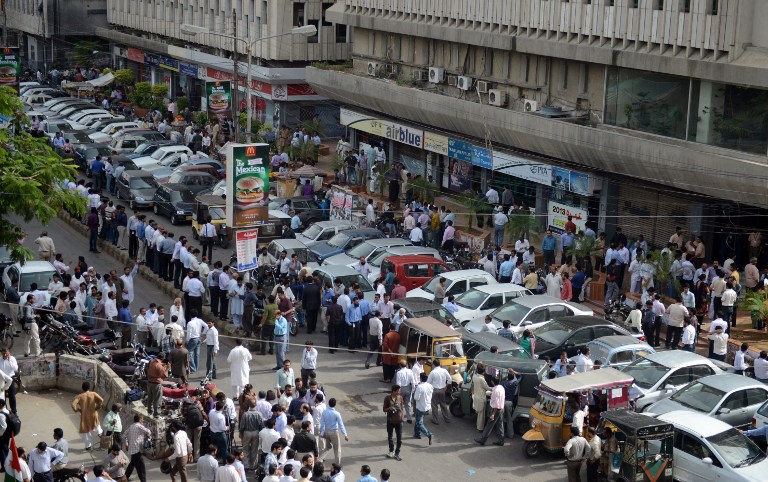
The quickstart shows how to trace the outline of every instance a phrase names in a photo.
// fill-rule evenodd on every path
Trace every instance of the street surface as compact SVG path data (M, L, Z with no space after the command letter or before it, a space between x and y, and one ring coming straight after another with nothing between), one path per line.
M326 390L326 396L336 398L350 438L350 443L342 443L342 462L348 482L357 480L361 464L369 464L377 478L381 468L389 468L393 480L402 481L433 480L458 481L462 480L495 481L526 479L530 481L560 481L566 479L565 466L561 455L545 455L533 460L524 458L521 439L508 440L504 447L494 446L492 437L484 448L472 440L476 435L474 417L455 419L449 424L434 425L428 420L426 425L434 434L433 445L428 447L426 439L413 440L413 424L403 424L402 462L386 458L387 448L385 416L382 410L383 400L389 392L389 386L379 382L382 374L375 366L368 370L364 369L364 355L341 350L332 356L326 349L319 348L317 377ZM51 442L53 428L62 425L70 441L71 459L92 464L101 462L99 452L94 452L95 462L83 449L82 441L76 433L78 420L68 407L73 395L54 390L19 397L23 426L20 442L29 448L41 440ZM47 230L67 263L81 255L101 273L120 268L118 262L104 252L97 254L88 252L86 238L59 219L53 219ZM257 390L274 388L274 357L254 355L251 365L251 382ZM135 280L136 296L132 311L135 316L139 308L152 302L168 307L173 302L140 275ZM233 341L221 335L221 350L217 359L218 373L217 385L231 396L228 364L226 358ZM27 235L24 245L35 251L34 240L44 228L38 222L25 224ZM318 348L327 345L327 337L319 333L308 336L301 333L290 341L301 343L310 338ZM168 480L158 470L159 462L151 462L149 481ZM232 250L214 250L214 259L227 262ZM22 338L18 338L13 350L15 356L23 357ZM174 227L174 232L189 235L191 228L183 225ZM286 356L290 359L302 349L295 345ZM161 216L146 213L168 226L169 222ZM194 465L189 465L191 479L197 480ZM194 384L203 374L199 371L191 376ZM294 360L293 367L298 374L299 362ZM327 468L333 459L330 452Z

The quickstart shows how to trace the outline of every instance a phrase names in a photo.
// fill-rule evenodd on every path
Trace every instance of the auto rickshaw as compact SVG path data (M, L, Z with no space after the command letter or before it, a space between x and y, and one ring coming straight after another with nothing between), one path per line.
M486 368L486 375L493 378L506 377L507 371L511 368L521 377L518 390L517 402L513 412L505 422L507 427L511 426L520 436L528 430L529 424L529 414L537 393L536 388L546 377L549 370L547 363L541 360L496 354L485 351L477 354L474 359L474 363L468 368L465 374L466 381L462 384L459 391L453 394L453 399L449 407L451 414L456 417L470 416L473 412L472 407L472 385L471 380L475 373L477 365L481 362Z
M537 388L538 394L530 412L530 429L523 435L525 456L532 458L538 456L543 449L553 453L562 450L570 437L570 428L574 411L589 404L591 417L605 411L624 409L629 407L629 387L633 384L634 378L613 368L604 368L542 381ZM588 426L585 418L584 429Z
M467 360L463 350L461 334L432 317L423 317L407 319L399 325L399 333L401 338L400 359L408 359L412 361L420 357L426 357L429 361L423 365L425 373L430 373L432 364L431 360L439 360L440 365L447 369L456 383L461 383L467 367Z
M674 428L673 424L662 421L650 416L627 410L617 410L602 413L600 424L603 434L607 427L614 432L618 446L618 451L609 463L612 470L616 475L617 480L627 482L673 482L673 460Z
M200 195L195 198L195 212L192 218L192 224L193 238L198 241L203 228L207 222L207 217L210 216L212 224L215 226L217 233L217 238L214 242L222 248L227 249L230 237L226 223L226 201L223 197L211 195Z

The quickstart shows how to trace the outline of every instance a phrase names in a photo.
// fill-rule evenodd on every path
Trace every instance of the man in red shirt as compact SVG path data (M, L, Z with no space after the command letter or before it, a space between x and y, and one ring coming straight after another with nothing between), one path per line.
M391 300L396 300L405 298L407 290L403 285L400 285L399 281L396 277L393 282L393 288L391 294Z
M572 221L572 216L567 216L567 221L564 226L564 228L565 232L569 232L575 234L577 229L577 228L576 224Z

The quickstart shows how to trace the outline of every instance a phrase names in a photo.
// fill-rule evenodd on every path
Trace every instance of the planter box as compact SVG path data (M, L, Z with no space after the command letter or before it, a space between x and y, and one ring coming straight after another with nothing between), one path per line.
M462 230L457 230L455 234L455 238L457 242L463 243L467 244L471 252L476 253L482 252L489 241L490 241L491 233L484 230L482 234L471 234Z

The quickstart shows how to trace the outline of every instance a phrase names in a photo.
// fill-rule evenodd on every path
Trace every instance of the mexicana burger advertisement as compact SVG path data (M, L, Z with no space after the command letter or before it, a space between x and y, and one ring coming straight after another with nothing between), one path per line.
M268 217L269 171L269 144L230 144L227 154L227 223L235 228L250 227L267 221Z
M209 119L215 116L224 115L228 116L231 112L232 107L231 98L231 81L215 81L206 83L206 95Z
M17 90L19 89L20 61L19 60L19 48L11 47L3 47L0 51L0 85L12 87Z

